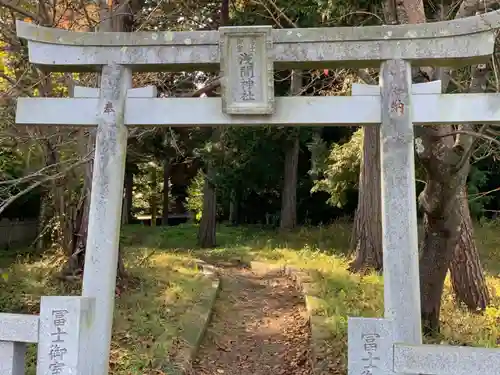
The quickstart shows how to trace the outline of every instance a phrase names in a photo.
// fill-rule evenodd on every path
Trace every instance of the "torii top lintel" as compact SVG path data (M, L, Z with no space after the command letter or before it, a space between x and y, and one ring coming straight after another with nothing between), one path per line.
M272 48L270 54L276 68L291 68L378 67L381 61L396 58L408 59L414 65L455 66L484 62L493 54L496 29L500 28L500 10L458 20L411 25L323 28L293 29L272 30L271 37ZM30 61L52 71L80 71L99 70L104 64L115 63L129 66L135 71L171 71L209 69L218 71L220 62L219 41L222 33L218 31L154 32L136 32L132 33L116 32L73 32L60 29L42 27L17 21L17 35L29 41Z

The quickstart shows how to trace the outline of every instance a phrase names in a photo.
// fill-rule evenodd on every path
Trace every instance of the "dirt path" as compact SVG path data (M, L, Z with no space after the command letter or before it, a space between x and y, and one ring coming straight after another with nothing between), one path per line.
M310 333L302 298L300 294L289 279L277 273L257 274L250 270L239 268L227 268L220 271L222 289L216 304L213 319L193 367L193 375L308 375L312 374L309 356L309 347Z

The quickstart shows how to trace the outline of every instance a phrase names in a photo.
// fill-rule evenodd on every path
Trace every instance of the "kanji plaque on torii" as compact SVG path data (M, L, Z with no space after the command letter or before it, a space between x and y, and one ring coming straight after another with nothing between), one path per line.
M246 27L221 27L220 32L220 39L219 44L220 52L222 98L222 110L228 114L255 115L272 114L274 110L274 85L273 62L270 55L273 45L271 37L271 26L250 26Z

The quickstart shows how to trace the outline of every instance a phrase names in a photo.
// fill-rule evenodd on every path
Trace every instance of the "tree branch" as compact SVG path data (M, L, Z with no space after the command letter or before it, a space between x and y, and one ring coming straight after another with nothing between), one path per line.
M46 178L36 182L29 186L25 189L10 197L6 200L0 205L0 214L11 204L16 200L22 196L28 193L48 181L53 181L62 177L68 172L74 168L78 167L78 166L88 162L89 161L85 158L67 168L60 172L54 175L46 177Z
M441 138L450 136L455 135L466 135L477 138L481 138L490 142L491 142L500 147L500 141L494 138L483 133L471 131L469 130L458 130L456 131L448 132L444 134L433 135L434 138ZM484 126L482 127L486 126L488 125L482 125Z
M2 6L20 14L28 18L30 18L34 20L38 23L40 23L40 18L35 14L23 8L16 4L15 5L13 1L7 0L0 0L0 6Z

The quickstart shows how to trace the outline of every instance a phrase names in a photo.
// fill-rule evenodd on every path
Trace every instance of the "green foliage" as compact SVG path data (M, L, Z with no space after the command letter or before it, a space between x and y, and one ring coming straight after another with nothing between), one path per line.
M331 146L329 154L325 160L320 158L324 157L324 143L317 141L316 147L320 149L318 153L319 160L315 161L315 165L312 172L317 175L321 173L322 177L316 180L311 191L316 192L324 191L330 195L328 203L334 206L341 208L347 203L348 193L357 187L362 157L362 129L358 129L347 143L339 144L335 143Z
M252 25L273 24L280 28L303 27L336 26L351 26L363 24L381 24L380 20L375 14L380 12L382 0L371 1L363 0L278 0L273 2L277 8L271 7L264 7L261 3L249 0L239 0L234 3L234 8L231 15L232 24L239 25ZM365 11L359 12L360 8Z
M162 166L152 162L148 163L141 163L137 164L139 170L134 174L133 197L133 203L134 213L144 215L151 214L151 203L155 200L157 207L161 207L162 192L164 184L163 177L163 170Z
M205 182L205 177L204 173L200 170L192 181L187 190L186 206L188 210L194 213L196 222L197 221L201 220L202 213L203 209L203 190Z
M484 211L485 206L494 198L492 196L488 195L481 194L481 188L485 186L488 181L490 176L490 172L483 170L481 170L473 165L469 173L467 184L468 191L470 212L473 217L478 218L482 216Z

